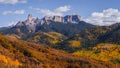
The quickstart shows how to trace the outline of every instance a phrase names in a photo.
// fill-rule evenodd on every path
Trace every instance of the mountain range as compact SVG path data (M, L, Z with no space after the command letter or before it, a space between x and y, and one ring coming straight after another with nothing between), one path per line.
M40 19L38 18L33 18L31 14L29 14L27 19L24 21L17 21L19 22L15 25L11 27L1 28L0 31L1 33L6 35L10 35L14 34L20 36L20 39L25 40L27 40L31 42L42 44L53 45L53 43L49 41L52 41L59 41L59 43L61 43L65 42L67 40L80 40L82 42L82 46L89 47L93 46L99 43L115 43L120 44L120 28L120 24L118 23L108 26L98 26L90 24L81 20L81 16L79 15L67 15L63 17L61 16L57 16L49 17L51 16L46 16ZM40 36L40 38L36 39L33 37L37 37L35 36ZM54 45L59 45L58 44L58 42L56 42L56 44L54 42ZM61 45L65 45L67 44L63 44ZM46 39L47 37L47 41Z
M79 23L80 21L80 16L78 15L68 15L64 17L58 16L48 17L50 16L45 16L45 17L41 19L37 18L36 19L31 17L33 16L30 14L29 13L27 20L23 21L19 21L15 26L15 27L19 27L26 26L28 30L28 32L33 32L37 31L37 27L42 26L40 25L48 24L48 25L53 22L56 22L67 23L65 24L70 23Z
M29 14L27 20L23 21L20 21L15 25L11 27L6 30L3 30L3 33L6 34L12 33L19 34L30 33L34 33L39 31L48 32L53 31L61 33L65 35L71 36L72 35L78 33L82 30L86 28L92 27L94 25L84 22L85 21L81 21L81 17L78 15L66 15L65 17L57 16L50 17L46 16L45 17L41 19L37 18L32 18L32 16L33 15ZM1 31L2 33L2 28Z

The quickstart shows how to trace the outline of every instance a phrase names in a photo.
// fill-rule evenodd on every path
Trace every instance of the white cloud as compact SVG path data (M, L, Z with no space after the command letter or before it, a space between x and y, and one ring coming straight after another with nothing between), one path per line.
M36 8L34 9L38 11L37 12L42 14L46 16L52 16L57 15L62 16L64 12L66 12L70 10L70 6L61 6L63 7L59 7L55 9L52 11L48 9L44 9Z
M14 11L14 14L24 14L25 12L25 10L18 10Z
M27 0L0 0L0 4L10 4L23 3L27 3Z
M55 9L55 12L66 12L70 10L70 6L62 6L60 7Z
M9 23L8 22L8 26L13 26L17 24L17 20L16 22L12 21Z
M12 14L24 14L25 12L25 10L17 10L13 11L5 11L2 13L3 15Z
M11 11L4 11L2 14L4 15L11 14L13 12Z
M91 14L92 15L87 18L83 20L85 21L92 24L99 25L110 25L115 23L120 22L120 10L111 8L104 10L101 12L94 12Z

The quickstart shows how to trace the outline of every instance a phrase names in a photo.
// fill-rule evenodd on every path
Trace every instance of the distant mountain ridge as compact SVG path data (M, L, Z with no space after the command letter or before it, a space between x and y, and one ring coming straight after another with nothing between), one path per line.
M120 44L120 23L116 23L118 24L115 24L111 26L109 26L113 28L107 32L99 37L98 38L100 42L114 43Z
M38 18L33 18L31 14L30 13L25 21L17 21L19 22L15 25L9 28L5 29L6 30L1 29L0 32L4 34L12 34L23 35L29 33L34 33L40 31L46 32L50 32L52 31L60 33L67 36L71 36L75 34L80 32L80 31L93 26L94 25L85 22L81 20L81 16L79 15L67 15L63 17L61 16L55 16L49 17L51 16L46 16L40 19Z
M31 14L29 14L27 20L23 21L19 21L15 26L16 27L26 26L27 27L29 32L35 32L36 28L36 26L39 26L45 24L49 24L53 22L57 22L66 23L79 23L81 21L81 17L78 15L67 15L64 17L60 16L56 16L50 17L51 16L46 16L40 19L38 18L34 19L36 18L33 18Z

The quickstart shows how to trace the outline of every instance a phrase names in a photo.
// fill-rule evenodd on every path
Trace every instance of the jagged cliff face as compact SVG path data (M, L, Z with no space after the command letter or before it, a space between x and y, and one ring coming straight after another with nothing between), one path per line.
M15 26L15 27L19 27L23 26L27 27L28 31L31 32L35 32L36 28L36 26L39 26L44 24L48 24L48 25L53 22L57 22L66 23L78 23L82 20L80 20L80 16L78 15L68 15L64 17L60 16L52 16L54 17L45 16L45 17L41 19L37 18L33 18L31 14L29 14L27 20L23 21L19 21Z
M78 23L80 21L81 17L78 15L68 15L64 17L64 22L74 23Z
M60 16L54 16L53 19L53 21L58 22L64 22L64 18Z
M33 16L30 14L29 13L28 18L25 22L25 24L27 27L30 33L31 32L35 32L35 27L36 23L35 25L35 19L31 17Z
M20 21L14 26L19 27L25 26L28 30L30 32L35 32L36 24L36 20L38 19L34 19L31 14L29 14L27 20L23 21Z

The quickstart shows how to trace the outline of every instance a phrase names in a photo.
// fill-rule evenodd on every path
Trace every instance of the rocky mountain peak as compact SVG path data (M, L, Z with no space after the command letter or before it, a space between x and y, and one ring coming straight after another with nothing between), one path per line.
M48 21L52 20L52 17L48 16L45 16L43 19L43 20Z
M64 18L60 16L54 16L53 19L53 21L58 22L64 22Z
M76 23L80 21L81 20L81 16L79 15L67 15L64 17L64 21L67 22L72 23Z
M81 21L81 17L78 15L66 15L65 17L59 16L46 16L40 19L37 17L38 18L34 18L33 19L32 14L29 14L26 20L24 21L20 21L15 25L16 27L21 26L19 27L24 26L28 29L29 32L35 32L36 28L44 24L48 24L48 25L53 22L57 22L70 23L79 23Z
M33 17L32 19L32 14L29 14L27 20L32 21Z

